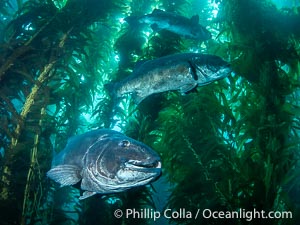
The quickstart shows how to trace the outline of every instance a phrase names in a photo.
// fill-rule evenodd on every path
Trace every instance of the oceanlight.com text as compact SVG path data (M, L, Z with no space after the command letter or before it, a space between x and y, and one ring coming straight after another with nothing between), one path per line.
M255 210L257 209L250 210L240 209L236 211L216 211L209 209L199 209L195 212L190 211L185 209L186 208L181 208L176 210L170 209L166 209L163 211L158 211L150 208L146 208L142 209L130 208L132 209L127 209L123 210L119 209L115 210L114 215L117 219L122 217L126 218L141 219L148 219L156 221L158 219L162 217L169 219L203 219L243 219L249 222L256 219L293 219L292 211L271 211L267 212L263 210Z
M206 209L202 210L202 217L206 219L212 219L210 218L217 219L244 219L247 221L251 221L254 219L279 219L281 218L292 219L292 212L290 211L271 211L267 212L263 210L256 210L255 207L252 211L250 210L240 209L237 211L215 211L208 209ZM196 214L195 219L197 218L200 212L199 208Z

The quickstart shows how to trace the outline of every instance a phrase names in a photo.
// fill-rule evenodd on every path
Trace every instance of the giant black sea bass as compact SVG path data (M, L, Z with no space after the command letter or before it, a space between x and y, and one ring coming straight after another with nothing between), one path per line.
M103 194L121 192L133 187L145 185L158 178L161 173L161 160L157 153L144 144L128 137L116 131L104 129L95 130L76 136L70 138L64 150L54 157L51 170L46 175L63 186L73 185L81 181L81 188L84 192L80 199L84 199L98 193Z
M134 69L132 74L123 80L114 84L108 84L107 87L115 100L126 94L131 94L135 103L138 104L147 97L155 93L159 93L172 90L177 90L184 94L197 86L203 86L227 76L231 73L231 69L228 63L217 56L205 54L191 53L184 53L180 54L169 55L142 63L139 63Z
M211 33L204 27L199 24L199 17L200 16L196 15L190 18L187 18L174 13L168 12L158 9L154 9L152 13L147 15L139 16L131 16L124 18L128 23L135 27L139 24L150 24L152 29L155 31L166 30L176 34L184 37L201 41L207 40L211 38Z

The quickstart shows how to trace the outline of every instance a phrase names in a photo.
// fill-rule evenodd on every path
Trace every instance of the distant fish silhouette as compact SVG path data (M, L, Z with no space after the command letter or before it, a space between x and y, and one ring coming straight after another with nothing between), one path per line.
M166 30L184 37L187 38L199 40L203 41L211 38L211 33L204 27L199 24L199 17L200 16L196 15L190 18L191 19L173 13L162 11L164 10L156 9L150 14L147 14L143 16L131 16L124 18L128 23L132 25L141 24L150 24L152 29L155 31Z

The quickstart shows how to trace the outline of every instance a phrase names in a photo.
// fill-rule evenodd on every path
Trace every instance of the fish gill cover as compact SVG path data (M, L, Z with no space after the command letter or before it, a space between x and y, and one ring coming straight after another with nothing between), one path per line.
M216 1L182 0L171 1L163 0L102 1L90 0L3 0L0 4L0 99L0 153L0 224L154 224L153 220L145 218L114 218L115 209L170 209L179 211L182 207L194 214L199 209L210 209L214 211L261 210L293 213L293 219L284 218L246 221L243 217L230 220L177 218L159 222L163 224L223 224L228 221L232 224L299 224L299 218L299 86L300 67L299 62L299 9L296 4L281 8L266 0L220 0ZM51 166L52 156L63 150L69 137L98 128L107 128L117 130L148 145L160 154L162 161L166 193L159 188L142 187L121 193L89 198L79 202L80 191L75 188L60 188L45 177ZM222 80L195 89L184 95L174 91L163 92L150 96L137 106L129 94L116 105L104 85L126 79L138 64L172 54L187 52L216 55L229 62L234 73ZM199 24L211 33L212 38L204 41L187 38L167 29L153 29L147 23L133 27L125 21L126 17L133 16L142 17L150 14L156 9L188 18L199 15ZM165 201L160 204L153 197L155 193Z

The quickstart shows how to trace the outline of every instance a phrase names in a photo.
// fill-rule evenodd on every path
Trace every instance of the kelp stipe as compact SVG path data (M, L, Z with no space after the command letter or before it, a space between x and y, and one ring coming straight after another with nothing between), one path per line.
M1 151L5 153L0 165L1 193L1 223L36 224L91 224L101 220L101 224L137 224L154 223L147 219L116 219L113 215L114 210L132 208L155 208L151 198L151 189L147 187L116 195L97 197L81 202L73 201L80 195L76 189L66 190L57 188L45 178L45 172L50 168L53 148L56 152L64 148L67 138L75 134L84 132L92 128L107 127L118 129L152 147L159 152L163 160L164 175L169 178L171 194L166 207L177 210L183 207L195 213L196 209L205 209L228 211L261 209L282 211L291 210L295 219L259 220L254 219L246 224L296 224L300 214L297 210L298 161L299 139L299 28L299 8L277 10L270 1L239 1L233 0L213 1L213 5L200 1L181 0L177 1L89 1L32 1L17 1L18 13L11 9L7 0L0 4L1 24L0 73ZM205 87L200 87L184 96L174 92L163 93L151 97L137 107L127 98L117 106L114 114L112 110L114 106L103 86L112 80L119 80L130 74L137 61L152 59L173 53L190 51L215 54L230 62L235 73L226 79ZM213 35L212 40L200 43L185 39L166 31L153 32L151 28L131 30L122 20L125 16L150 14L156 8L177 13L187 17L197 14ZM185 219L172 219L174 224L209 224L224 223L224 220ZM233 224L247 223L242 218L228 221Z
M4 157L1 161L1 210L4 216L0 219L2 223L34 224L40 222L45 223L62 223L59 218L75 223L76 219L59 215L67 215L64 211L52 211L55 197L50 193L54 191L49 181L45 177L45 173L51 163L53 149L58 150L62 149L66 143L66 139L72 135L87 130L87 120L81 116L90 111L94 102L95 91L99 88L100 71L95 69L104 62L103 57L107 58L106 51L101 48L108 48L108 44L95 47L92 39L97 40L105 35L95 33L95 22L105 18L112 7L116 11L120 9L117 2L105 4L99 1L96 8L90 0L78 5L76 1L68 1L63 8L57 9L51 1L27 1L23 3L18 0L19 10L15 18L8 23L5 29L5 44L1 45L1 64L0 68L1 102L1 118L3 122L1 126L1 134L3 142ZM82 213L81 206L71 207L78 216ZM64 200L75 195L75 192L70 192L64 196ZM10 13L10 4L4 4Z
M288 19L297 18L298 14L288 16L274 8L271 4L264 1L223 1L220 6L220 16L220 27L225 30L217 37L221 41L227 38L228 42L209 46L208 50L215 50L222 54L227 48L235 74L227 79L216 84L198 89L198 93L191 93L186 96L178 98L174 93L167 95L169 100L164 102L166 107L160 112L157 122L159 128L153 132L157 138L157 149L160 149L170 181L176 184L168 203L167 208L179 209L183 206L193 212L199 209L210 209L216 211L235 211L242 209L249 211L257 210L287 212L294 218L282 218L278 220L251 220L248 224L263 224L267 221L273 224L295 224L299 213L297 209L297 201L293 201L293 196L288 191L288 185L297 185L298 179L295 179L299 157L297 153L299 146L298 112L296 110L298 103L297 99L299 75L299 51L297 37L297 32L291 25L288 36L284 31L285 27L274 25L274 20L281 24ZM175 220L179 224L209 224L222 223L222 220L202 219L195 221L184 219ZM233 224L244 224L244 218L229 220Z

